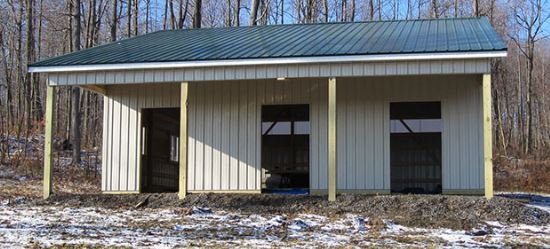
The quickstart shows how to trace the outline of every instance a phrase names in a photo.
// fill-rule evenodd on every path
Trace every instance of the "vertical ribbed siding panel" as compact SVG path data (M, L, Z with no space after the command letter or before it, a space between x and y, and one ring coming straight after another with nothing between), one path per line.
M196 156L195 152L196 140L196 136L194 135L196 132L196 108L191 108L196 105L197 93L196 89L197 85L193 83L189 83L188 95L188 159L188 165L187 189L190 191L195 190L195 182L196 174L195 176L196 166Z
M205 83L205 94L202 96L205 101L204 110L204 169L203 173L204 181L204 189L213 189L212 182L213 176L212 172L213 164L213 158L212 147L214 143L212 139L213 127L213 117L212 113L213 105L213 101L212 97L214 93L213 83Z
M119 141L120 151L120 160L119 175L118 190L124 191L128 189L128 163L129 153L128 148L130 141L128 136L130 129L129 118L130 96L128 96L128 91L121 94L120 106L121 110L120 119L120 137Z
M141 191L141 169L142 169L141 165L142 145L141 140L142 142L141 125L141 106L142 96L144 93L143 88L135 88L136 103L136 107L134 111L136 116L135 123L135 128L134 132L135 136L135 143L134 148L136 157L134 158L135 162L135 170L134 175L135 181L133 187L134 190Z
M129 102L130 104L128 109L129 115L129 123L130 127L128 129L128 146L127 169L128 175L126 189L136 189L137 175L137 161L139 157L139 153L136 145L139 144L139 140L137 140L137 133L135 132L139 130L137 119L137 107L138 97L136 88L133 88L128 91L129 93Z
M365 84L359 80L355 80L354 88L355 86L354 96L355 102L357 107L355 109L355 114L356 139L354 145L355 160L356 166L355 180L357 188L362 189L367 189L366 185L367 159L364 152L366 143L365 134L366 126L365 122L364 107L365 103L361 101L362 95L365 91L364 88Z
M256 103L255 107L256 113L256 141L255 145L256 155L255 165L256 175L256 182L255 187L260 190L262 186L262 178L263 176L261 164L262 157L261 150L261 137L262 133L261 124L261 111L262 107L261 106L265 99L265 80L261 80L256 83L257 88L255 92L257 97L256 98Z
M355 178L356 173L355 148L356 147L355 143L357 139L355 125L357 118L355 115L356 111L355 110L356 102L355 97L356 87L355 80L351 80L348 84L349 87L346 90L346 95L348 96L346 112L347 122L340 125L345 127L347 134L346 139L346 143L345 152L347 160L347 167L348 169L345 176L346 180L345 188L357 188Z
M257 109L256 110L257 102L256 98L257 94L256 92L257 82L248 82L247 87L248 94L247 98L249 103L246 103L247 119L247 133L246 137L248 138L247 143L247 159L245 167L246 167L246 174L247 180L246 189L252 190L260 188L255 184L257 183L256 178L258 172L257 164L255 164L256 160L257 153L256 146L258 145L257 140L257 129L259 128L260 124L256 115Z
M373 110L373 130L368 130L365 132L374 132L373 136L373 154L374 158L373 171L374 181L373 185L376 190L384 189L384 183L387 179L384 179L385 153L385 138L388 136L384 133L385 129L384 125L385 112L384 114L386 102L384 96L387 88L391 87L391 81L386 82L381 84L375 80L371 86L373 94L371 97L373 101L370 106Z
M223 98L223 103L221 107L222 117L221 115L222 121L221 135L222 145L221 153L222 151L221 159L221 189L226 190L230 189L230 167L231 157L229 152L231 147L230 140L231 136L230 134L231 130L230 129L231 113L229 109L231 105L231 100L230 83L224 82L223 84L222 82L223 90L222 94Z
M349 100L349 96L346 95L350 87L348 83L350 81L337 80L336 85L336 131L337 135L336 144L337 151L336 149L337 181L337 189L345 189L347 188L346 184L347 182L346 178L347 174L346 174L348 166L347 161L346 148L347 134L346 130L347 118L347 112L346 112Z
M229 166L229 184L230 182L229 190L238 190L238 180L239 161L238 157L239 141L238 139L239 133L239 83L234 83L230 85L230 93L229 91L231 97L229 109L230 113L230 120L229 124L230 140L229 155L230 159Z
M448 88L452 90L449 95L450 105L450 110L448 118L449 120L449 128L447 134L443 135L448 138L446 140L449 144L449 165L447 168L449 171L449 182L448 180L449 186L446 186L449 189L459 189L459 183L460 179L459 168L460 167L459 160L459 154L460 156L459 148L460 135L458 131L454 125L459 123L458 116L459 112L458 107L458 90L459 84L450 84ZM443 187L445 190L445 186Z
M113 154L111 168L111 191L120 191L120 187L119 187L121 179L120 174L120 170L121 166L120 162L121 156L121 146L120 142L121 130L121 121L122 117L121 112L122 105L120 104L121 96L116 96L113 102L113 107L112 140L112 146ZM118 95L118 90L116 94Z
M484 134L483 117L483 108L481 108L482 104L482 99L483 95L482 88L482 84L478 83L473 85L477 86L476 88L476 95L475 93L476 98L477 106L476 104L477 116L476 114L477 120L476 124L477 126L477 144L478 152L484 150L484 139L483 132ZM484 188L485 178L484 167L476 167L478 173L477 177L479 186L479 189ZM482 155L478 157L476 165L484 165L484 156ZM483 82L480 76L476 77L476 82Z
M248 119L251 118L247 116L247 104L250 100L248 98L248 86L247 82L240 82L238 90L239 90L238 106L238 116L237 120L239 129L238 130L238 150L237 154L238 158L238 175L237 183L238 189L247 189L247 144L252 138L247 137L248 131L251 127L248 127Z
M319 162L320 158L311 155L318 155L319 151L319 105L316 103L319 103L319 97L320 93L318 81L314 80L309 80L311 83L311 88L310 122L310 175L310 188L315 189L320 189L319 184Z
M310 155L319 157L319 163L318 167L319 173L319 189L328 189L328 115L328 79L319 79L318 82L320 94L319 100L316 104L318 105L319 111L318 123L319 125L319 153L316 155Z
M224 132L222 129L222 91L223 83L216 82L218 83L213 83L212 90L212 99L213 103L212 108L212 190L221 190L221 178L222 174L221 165L222 163L221 156L223 152L222 149L222 133Z
M103 123L102 146L102 153L101 158L102 164L101 185L101 189L107 189L107 168L109 164L109 154L110 150L108 146L110 145L108 141L110 129L108 129L109 121L109 115L110 111L109 110L110 102L108 97L104 95L103 100L103 108L104 106L103 115L104 113L103 119Z
M365 94L362 101L363 105L358 106L358 108L363 108L363 112L365 116L365 121L366 125L364 127L365 136L366 174L365 172L366 189L375 189L376 176L375 173L375 154L374 149L376 145L375 137L375 133L369 131L373 131L376 118L375 119L374 105L374 101L373 96L376 94L372 90L373 86L373 82L369 80L364 84L363 92L365 92Z
M109 113L108 111L109 122L106 129L103 129L108 131L109 137L107 138L108 144L107 146L109 151L108 154L108 164L106 168L107 172L105 173L106 175L106 181L107 181L105 190L112 190L112 180L113 158L114 151L113 142L114 136L113 132L114 132L113 126L114 120L113 122L114 114L114 100L113 98L109 98Z

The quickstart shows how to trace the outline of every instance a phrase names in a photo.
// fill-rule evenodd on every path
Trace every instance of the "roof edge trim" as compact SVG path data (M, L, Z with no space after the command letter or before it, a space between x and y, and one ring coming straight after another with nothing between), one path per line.
M34 66L29 67L28 72L35 73L64 72L98 71L113 70L129 70L152 69L169 69L186 68L209 67L241 66L262 65L298 64L319 63L374 62L414 60L471 59L506 57L508 52L504 50L502 51L468 52L425 53L397 54L366 55L328 56L298 57L274 58L222 60L186 61L178 62L156 62L134 63L101 64L79 65L53 66Z

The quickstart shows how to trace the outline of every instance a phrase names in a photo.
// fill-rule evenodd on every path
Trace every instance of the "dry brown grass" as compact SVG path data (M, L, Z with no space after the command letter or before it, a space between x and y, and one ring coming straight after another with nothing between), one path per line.
M545 160L525 159L512 159L496 156L494 162L494 187L496 191L512 191L529 192L550 193L550 160L546 159Z
M35 199L42 198L43 180L42 182L43 166L41 161L30 159L22 160L18 167L13 167L4 165L0 166L0 170L4 171L4 176L0 178L0 200L8 199L12 200L19 197L23 197L29 199ZM96 194L100 193L100 178L99 174L94 174L80 167L69 165L55 165L53 177L53 192L60 194Z

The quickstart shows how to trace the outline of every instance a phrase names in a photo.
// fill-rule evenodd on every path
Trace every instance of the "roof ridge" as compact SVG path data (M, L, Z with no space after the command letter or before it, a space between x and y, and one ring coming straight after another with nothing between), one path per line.
M463 20L482 19L487 17L485 16L480 16L478 17L455 17L433 18L407 19L385 20L376 20L354 21L348 21L342 22L336 21L326 22L304 23L273 24L261 25L255 25L253 26L249 25L222 27L207 27L195 28L173 29L158 30L147 34L149 34L160 32L173 32L196 31L201 30L224 29L235 29L256 28L277 27L300 26L330 25L349 24L375 23L396 22L407 22L430 21L458 20Z

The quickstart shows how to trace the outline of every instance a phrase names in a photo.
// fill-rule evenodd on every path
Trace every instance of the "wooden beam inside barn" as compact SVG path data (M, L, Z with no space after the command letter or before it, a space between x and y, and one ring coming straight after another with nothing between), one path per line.
M99 94L105 96L107 95L107 88L105 86L95 85L85 85L83 86L79 86L82 88Z

